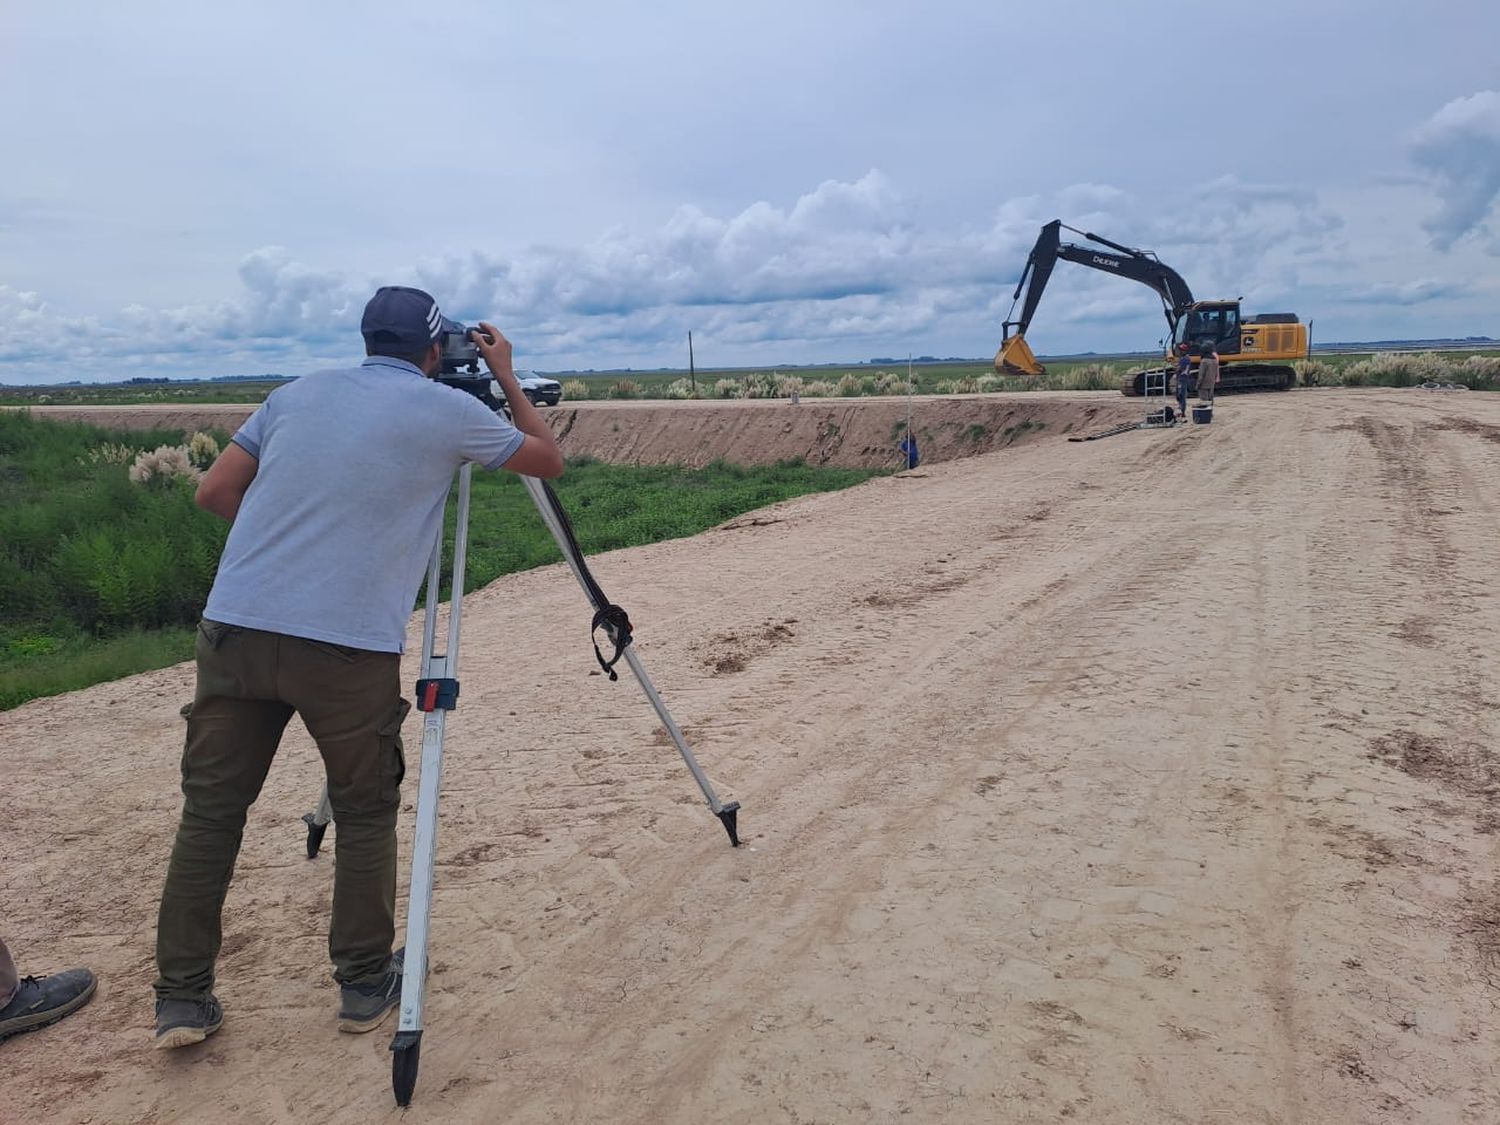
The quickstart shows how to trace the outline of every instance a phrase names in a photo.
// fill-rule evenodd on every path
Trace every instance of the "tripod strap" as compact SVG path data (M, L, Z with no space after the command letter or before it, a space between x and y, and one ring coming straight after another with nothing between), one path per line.
M578 544L571 524L550 482L543 480L541 484L549 506L563 534L563 549L570 555L590 599L596 610L591 623L591 637L599 665L612 682L619 679L614 667L632 641L632 627L626 611L621 607L610 602L589 569L584 555ZM602 625L614 649L612 656L606 659L595 637Z
M631 624L624 609L616 604L608 604L596 611L591 624L591 637L595 636L602 625L605 629L607 636L614 646L614 653L608 660L604 657L596 638L593 642L597 660L612 682L619 679L614 667L632 640Z

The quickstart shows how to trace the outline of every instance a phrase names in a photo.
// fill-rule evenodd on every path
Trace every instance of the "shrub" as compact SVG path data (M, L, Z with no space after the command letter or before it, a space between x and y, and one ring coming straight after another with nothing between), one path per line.
M205 470L212 464L219 454L220 450L218 443L211 435L201 432L194 432L191 436L187 447L188 459L193 466L201 470Z
M1461 366L1449 357L1435 353L1381 354L1349 365L1343 369L1342 380L1345 386L1365 386L1409 387L1424 382L1448 382L1459 381L1458 372Z
M1090 363L1067 372L1062 378L1063 389L1072 390L1118 390L1120 383L1120 373L1111 365L1100 363Z
M639 386L634 380L626 379L620 379L611 385L608 392L609 397L616 399L632 399L638 396Z
M1309 359L1294 362L1293 366L1299 383L1304 386L1337 386L1341 381L1341 373L1336 365L1320 360Z
M565 398L573 400L586 400L590 398L590 387L587 381L580 379L566 380L562 385Z
M137 455L128 472L129 479L136 484L155 489L170 487L175 477L195 481L201 476L201 470L193 464L187 447L162 445L151 451L144 451Z
M135 458L137 451L129 445L113 442L107 442L101 445L90 448L79 460L79 464L96 465L102 464L111 465L124 465L129 463Z
M834 384L827 380L814 380L805 383L801 394L805 397L833 397L835 390Z
M738 381L732 378L720 378L714 382L713 392L715 397L723 399L735 398L740 396L740 385Z
M777 397L777 380L779 376L758 372L746 375L740 382L739 397L752 399L771 398Z
M1432 377L1430 369L1418 378L1415 373L1418 365L1411 361L1417 357L1395 356L1377 356L1350 365L1344 369L1344 385L1357 386L1367 385L1405 387Z
M859 376L853 373L846 373L839 378L836 387L836 393L838 397L856 397L862 393L862 382Z
M1492 356L1472 355L1454 369L1455 380L1475 390L1500 390L1500 357Z
M664 393L668 399L694 399L703 397L701 392L694 389L692 382L686 378L679 378L667 386Z

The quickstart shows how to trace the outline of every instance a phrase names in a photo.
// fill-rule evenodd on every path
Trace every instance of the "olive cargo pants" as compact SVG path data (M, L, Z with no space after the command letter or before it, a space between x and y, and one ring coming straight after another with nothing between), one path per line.
M12 958L4 942L0 939L0 1008L4 1007L14 998L19 982L18 975Z
M158 916L156 996L161 999L197 999L211 992L221 940L221 912L240 846L247 812L258 796L284 730L294 712L299 714L323 756L335 825L335 874L329 949L338 982L348 983L378 976L385 971L393 943L396 870L396 823L404 761L399 730L410 705L399 696L400 655L368 651L204 620L199 626L196 644L197 682L182 761L183 807Z

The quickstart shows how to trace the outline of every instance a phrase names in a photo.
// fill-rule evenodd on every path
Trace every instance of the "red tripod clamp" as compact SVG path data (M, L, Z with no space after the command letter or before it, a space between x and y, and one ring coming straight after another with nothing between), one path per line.
M451 678L428 678L418 680L416 686L417 708L425 712L441 709L454 710L459 692L459 680Z

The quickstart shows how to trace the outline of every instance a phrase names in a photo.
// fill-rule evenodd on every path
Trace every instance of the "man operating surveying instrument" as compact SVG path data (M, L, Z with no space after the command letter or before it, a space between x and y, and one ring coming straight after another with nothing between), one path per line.
M233 522L196 641L197 677L182 762L183 809L164 888L158 922L155 1044L166 1049L199 1042L222 1026L223 1009L213 992L223 907L249 807L257 797L291 714L299 714L322 754L338 837L329 951L340 988L339 1030L364 1033L379 1027L400 1000L401 954L393 955L399 789L405 770L400 729L410 704L400 695L399 674L408 620L433 551L454 473L466 463L547 479L561 475L564 460L553 436L515 380L509 341L489 323L470 337L509 401L511 420L466 393L428 378L440 371L445 321L433 297L415 288L384 287L366 305L361 326L368 357L358 366L315 372L277 389L238 432L198 486L198 505Z

